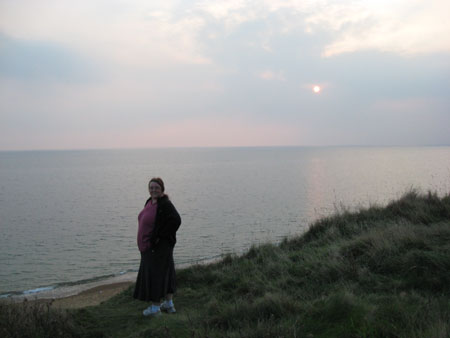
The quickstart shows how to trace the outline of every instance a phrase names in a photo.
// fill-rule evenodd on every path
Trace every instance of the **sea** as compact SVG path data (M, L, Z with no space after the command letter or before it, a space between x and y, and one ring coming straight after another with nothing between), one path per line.
M373 205L384 205L410 191L435 192L441 196L450 193L450 146L436 147L270 147L190 148L57 151L0 151L0 298L24 295L44 295L59 296L73 294L95 284L134 279L139 265L140 255L136 245L137 217L149 195L147 186L150 178L161 177L165 181L166 191L182 217L182 224L177 234L178 241L174 251L176 266L181 267L213 261L227 254L243 254L253 245L274 243L303 234L315 220L343 210L355 210Z

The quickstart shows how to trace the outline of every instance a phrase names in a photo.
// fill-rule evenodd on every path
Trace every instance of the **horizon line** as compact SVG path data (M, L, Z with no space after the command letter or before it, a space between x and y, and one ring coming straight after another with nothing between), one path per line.
M391 148L396 147L403 148L426 147L449 147L450 144L415 144L405 145L395 144L381 145L373 144L369 145L355 144L339 144L337 145L253 145L231 146L172 146L150 147L125 147L111 148L107 147L103 148L60 148L62 149L54 148L30 149L0 149L0 152L4 153L9 152L47 152L70 151L105 151L128 150L163 150L186 149L226 149L249 148L340 148L338 147L347 148L353 147L366 148Z

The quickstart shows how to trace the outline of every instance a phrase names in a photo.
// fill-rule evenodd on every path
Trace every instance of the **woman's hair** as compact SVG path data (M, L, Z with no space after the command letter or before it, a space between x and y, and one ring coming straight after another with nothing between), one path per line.
M162 179L158 177L156 177L152 178L149 182L148 186L150 189L150 184L153 182L157 183L161 188L161 189L164 194L165 189L163 180Z

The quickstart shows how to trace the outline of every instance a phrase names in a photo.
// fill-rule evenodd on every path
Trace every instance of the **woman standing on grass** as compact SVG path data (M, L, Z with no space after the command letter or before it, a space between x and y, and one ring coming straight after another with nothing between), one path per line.
M151 305L143 311L144 316L155 316L161 314L161 310L170 313L176 313L172 298L176 289L175 278L175 272L173 256L173 251L176 241L176 233L181 223L181 219L176 209L164 192L164 183L161 178L152 178L148 185L150 197L146 202L144 208L140 213L138 217L138 227L137 242L139 250L141 253L141 260L134 293L134 298L144 301L151 302ZM165 299L163 303L160 303L161 299Z

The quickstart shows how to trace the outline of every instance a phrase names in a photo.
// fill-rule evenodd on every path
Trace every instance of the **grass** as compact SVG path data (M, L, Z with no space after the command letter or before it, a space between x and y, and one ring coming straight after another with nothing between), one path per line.
M267 244L252 248L243 256L226 256L219 262L205 266L197 265L178 271L178 293L175 300L178 313L151 319L141 316L146 304L132 299L132 287L98 306L67 312L41 308L42 316L54 317L56 325L70 337L284 337L450 337L450 194L441 198L431 192L423 196L413 191L384 207L375 206L355 212L345 211L318 221L302 236L285 240L279 245ZM14 331L27 332L22 326L37 326L42 334L36 336L57 337L45 331L49 323L36 316L35 325L31 319L22 325L10 326L11 316L5 319L4 313L16 307L0 306L0 336L5 337L32 337L26 334L14 335Z
M16 303L0 302L0 337L28 338L29 337L48 337L63 338L80 337L79 328L72 315L63 311L56 311L51 308L51 303L30 302L26 301L18 304Z

